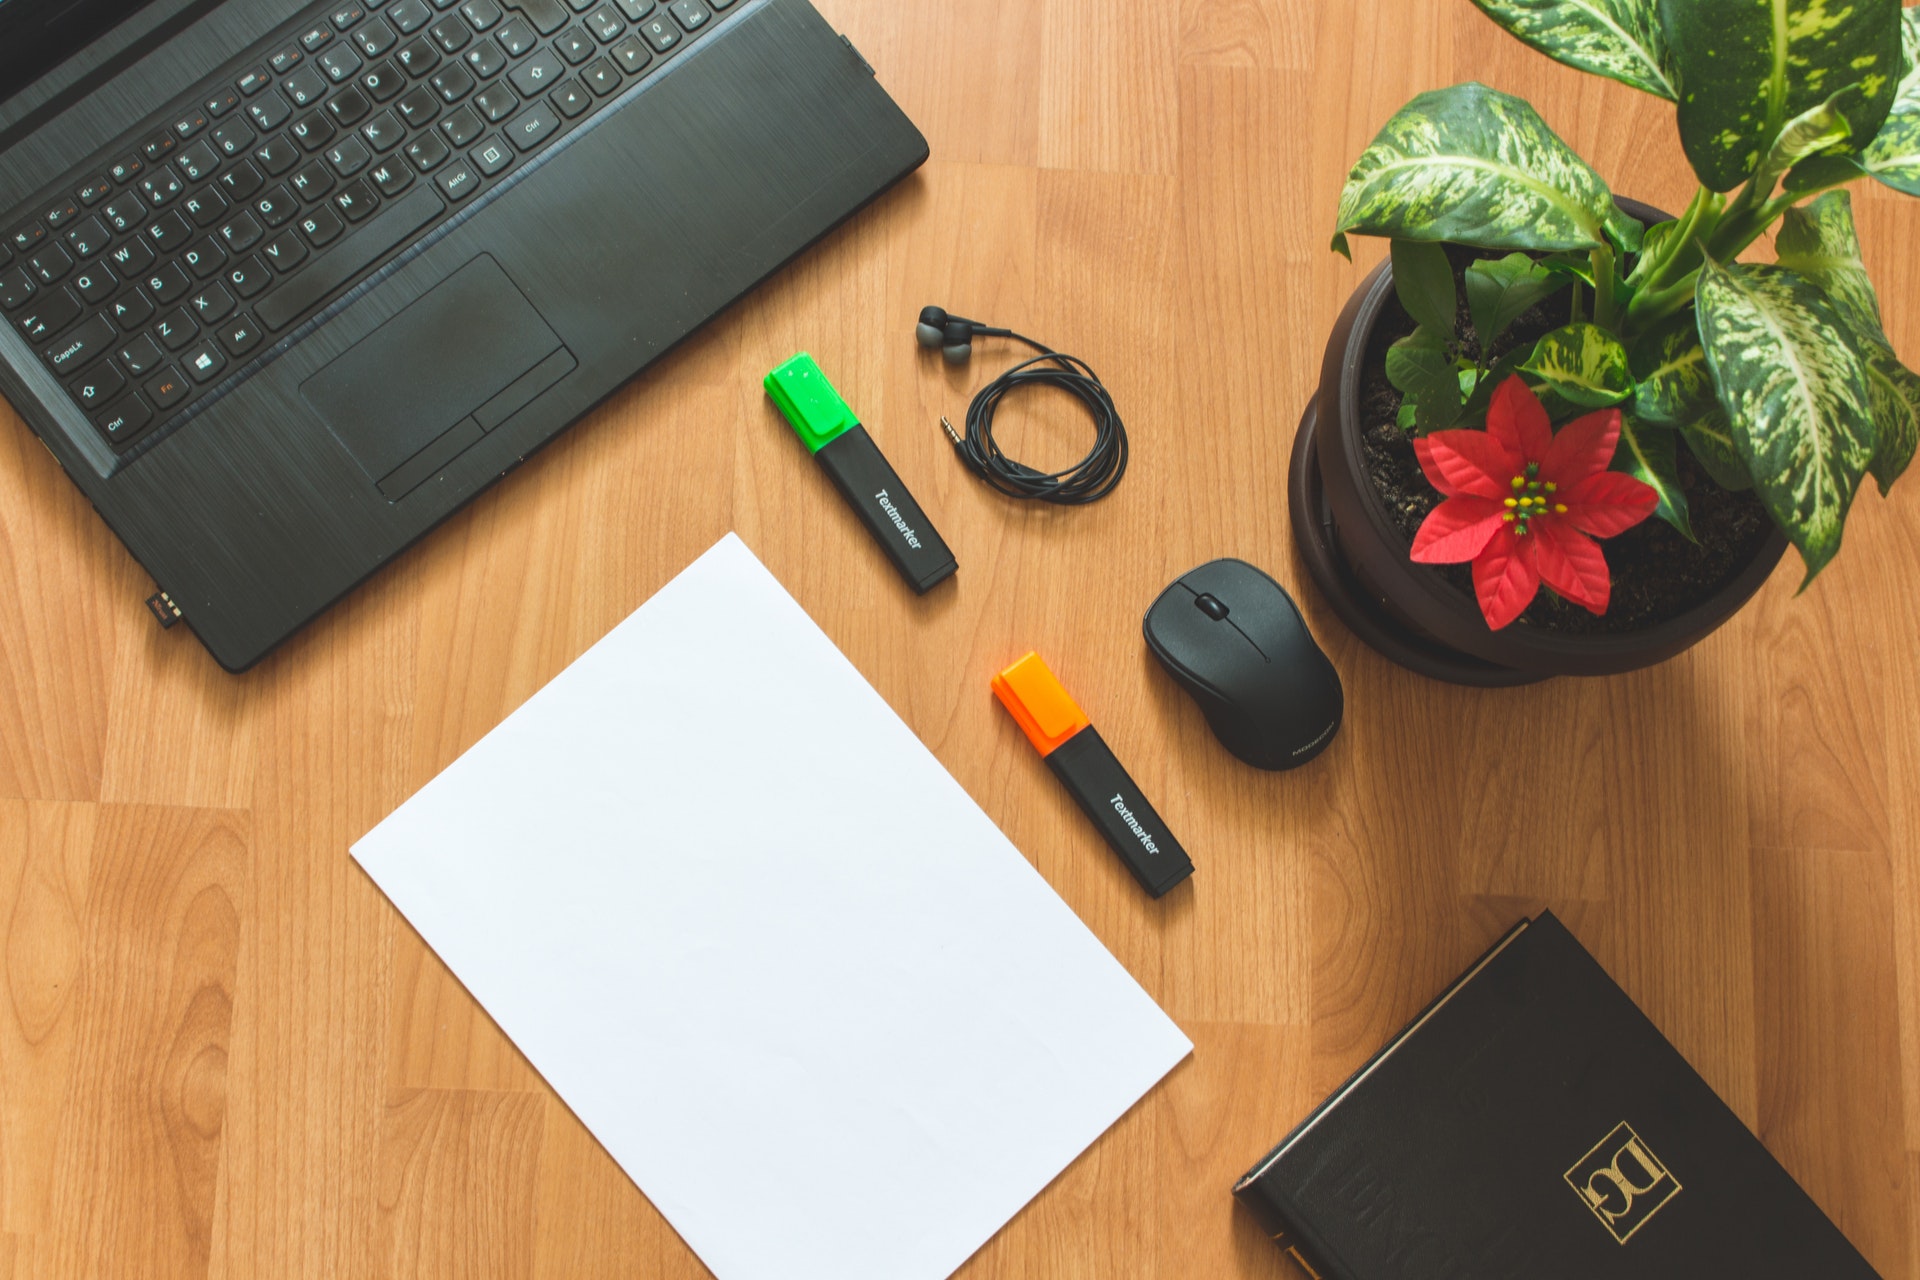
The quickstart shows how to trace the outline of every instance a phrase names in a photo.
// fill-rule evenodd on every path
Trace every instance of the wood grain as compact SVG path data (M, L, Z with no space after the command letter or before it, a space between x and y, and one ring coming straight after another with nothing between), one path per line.
M1675 209L1690 191L1667 106L1527 52L1458 0L1066 0L937 5L821 0L933 143L928 167L709 328L244 679L222 675L183 631L159 634L139 606L150 585L9 410L0 407L0 1253L0 1278L703 1277L704 1268L347 857L346 848L728 529L735 528L1067 900L1193 1037L1197 1052L961 1271L968 1280L1295 1275L1227 1196L1232 1180L1517 915L1556 909L1890 1280L1920 1279L1920 499L1862 495L1840 561L1802 597L1792 561L1724 631L1663 668L1605 681L1477 693L1422 682L1359 646L1314 594L1289 543L1283 488L1289 446L1333 316L1380 248L1361 241L1355 266L1325 251L1332 206L1346 168L1392 110L1417 91L1473 77L1525 96L1623 192ZM1167 580L1209 557L1247 557L1292 585L1348 685L1349 720L1335 749L1298 775L1260 776L1229 759L1139 641L1139 617ZM988 341L960 372L916 350L911 321L927 302L1024 330L1086 357L1112 386L1134 435L1134 468L1113 500L1068 513L1005 503L961 472L936 425L1014 355ZM990 699L987 675L1032 646L1047 654L1196 856L1192 891L1145 902ZM829 368L960 554L958 580L925 599L908 599L757 390L760 372L803 347ZM1920 357L1920 203L1873 188L1855 198L1895 344ZM1061 405L1034 400L1007 414L1008 443L1042 461L1074 456L1085 428Z

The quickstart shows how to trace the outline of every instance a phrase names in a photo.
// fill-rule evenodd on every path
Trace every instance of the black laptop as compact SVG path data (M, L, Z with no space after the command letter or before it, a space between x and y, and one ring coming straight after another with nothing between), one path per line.
M224 668L245 669L735 299L927 158L926 141L875 81L871 67L803 0L159 0L0 0L0 388L161 588L151 605L168 621L182 616Z

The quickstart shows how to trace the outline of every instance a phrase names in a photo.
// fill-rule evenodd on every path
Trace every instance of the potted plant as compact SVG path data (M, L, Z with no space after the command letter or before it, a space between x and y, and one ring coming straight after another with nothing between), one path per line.
M1391 255L1351 298L1328 344L1321 385L1296 441L1291 490L1293 528L1314 576L1342 616L1377 649L1427 675L1483 685L1626 670L1666 659L1717 628L1756 591L1791 543L1811 581L1836 553L1855 492L1870 474L1884 494L1908 466L1920 436L1920 380L1892 352L1861 256L1845 184L1863 177L1920 196L1920 13L1891 0L1473 0L1498 24L1549 57L1674 101L1681 141L1701 187L1678 218L1620 199L1526 102L1473 82L1419 95L1389 121L1355 165L1340 199L1334 248L1354 233L1391 238ZM1549 498L1541 465L1556 447L1561 468L1577 453L1590 494L1608 498L1604 515ZM1771 230L1774 262L1740 260Z

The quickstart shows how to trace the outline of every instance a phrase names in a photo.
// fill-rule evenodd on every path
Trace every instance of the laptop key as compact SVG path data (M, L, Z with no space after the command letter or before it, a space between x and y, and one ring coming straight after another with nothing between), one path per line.
M63 336L43 352L45 360L57 375L63 376L79 369L111 347L119 336L112 322L105 316L96 314Z
M564 115L570 118L577 118L592 106L592 97L577 80L569 79L551 95L551 100L556 108Z
M138 155L128 154L109 167L108 176L117 184L123 185L130 181L144 169L144 162Z
M133 332L145 325L155 312L154 304L137 288L128 291L115 300L108 310L121 332Z
M0 274L0 308L10 311L16 310L25 305L39 290L23 270L17 268Z
M541 144L558 129L559 121L557 117L545 104L537 104L513 120L505 132L515 147L522 152L530 151Z
M71 388L73 395L83 408L90 411L102 407L126 386L126 378L111 360L103 360L80 377Z
M386 16L402 35L409 35L430 21L433 13L422 0L402 0L386 11Z
M302 217L298 224L303 235L315 249L324 247L339 237L345 226L336 214L323 204Z
M260 344L263 334L260 327L251 315L243 312L224 323L217 333L218 339L233 357L240 358Z
M431 29L430 34L444 53L451 54L456 53L470 43L473 37L472 32L467 23L456 17L448 17L435 24Z
M333 196L332 205L351 222L360 222L372 214L377 206L378 199L364 181L356 179Z
M161 169L140 180L139 188L152 206L157 207L163 205L181 193L185 186L171 170Z
M327 92L327 81L321 72L311 65L299 69L282 83L281 90L295 108L310 106L318 102Z
M399 100L395 108L402 119L411 127L419 128L429 123L438 115L440 108L439 99L428 86L423 85L413 90Z
M243 299L249 299L261 292L271 283L271 272L258 258L250 256L231 265L223 280Z
M587 26L602 43L612 43L625 31L625 25L616 9L610 4L603 4L586 17Z
M27 268L43 284L53 284L64 278L73 268L73 260L63 247L56 243L48 243L27 259Z
M228 211L230 206L223 196L210 185L188 195L180 207L194 222L197 227L206 228L221 220Z
M681 26L689 32L697 31L711 19L712 15L699 0L674 0L670 5L670 10Z
M492 177L504 169L513 161L513 153L503 139L496 135L471 151L468 156L484 177Z
M36 343L49 339L75 321L82 314L83 306L69 288L42 290L37 303L18 317L16 323L28 340Z
M210 118L217 119L225 115L239 105L241 96L237 89L227 88L218 90L203 103L203 108Z
M417 233L442 217L446 209L430 186L421 186L394 202L293 279L265 295L255 308L256 317L272 332L286 327L392 250L409 242Z
M252 97L267 87L271 82L272 76L265 67L256 67L242 74L236 82L236 86L243 97Z
M197 334L197 326L183 309L176 308L165 315L155 324L154 331L168 350L177 352L191 342Z
M189 385L177 369L171 366L148 382L145 387L146 394L160 412L166 412L183 401L188 393Z
M451 150L437 134L426 134L407 146L405 154L416 168L423 173L429 172L445 161Z
M656 5L656 0L613 0L630 22L638 22L642 20L653 11Z
M125 194L104 207L102 214L108 224L121 233L130 232L139 225L149 211L139 199L131 194Z
M441 122L440 128L452 146L463 147L472 142L482 131L483 127L477 116L469 108L460 108Z
M307 29L298 39L303 50L308 53L315 53L329 43L334 38L334 32L323 24L315 24Z
M520 106L519 100L506 85L494 85L476 96L472 105L491 123L497 123L515 112Z
M321 111L316 110L296 121L289 131L289 135L307 152L316 151L329 142L337 130Z
M183 246L192 235L192 229L178 211L167 211L146 226L145 231L152 243L163 252L170 252Z
M377 165L368 173L368 177L378 189L383 196L390 198L399 194L411 184L412 172L398 161L388 160Z
M81 259L91 258L106 248L111 238L111 234L98 216L93 216L67 231L65 237L68 246Z
M683 37L681 31L673 23L661 18L654 18L640 24L640 33L656 52L665 53L678 44Z
M197 279L204 280L217 273L226 261L226 253L212 237L208 236L201 239L182 254L181 261Z
M318 64L329 80L336 84L345 83L361 70L365 64L352 48L343 45L320 56Z
M391 111L384 109L361 127L360 134L376 153L383 153L400 143L405 138L405 129Z
M259 255L272 269L284 275L299 266L310 255L307 246L296 231L290 228L265 246Z
M141 334L119 350L118 358L127 372L136 377L143 377L157 370L164 358L159 346L150 335Z
M248 114L257 128L263 132L272 132L292 116L293 108L277 91L260 97L248 105Z
M227 365L228 359L224 351L212 340L204 340L188 350L181 358L194 382L207 384L217 378Z
M435 176L435 182L450 199L457 201L472 193L478 187L478 178L474 171L463 161L443 170Z
M268 228L280 227L297 212L298 202L284 186L276 186L255 199L252 210Z
M376 19L362 28L353 36L353 40L368 57L374 58L381 57L398 41L398 34L382 19Z
M569 19L569 11L557 0L509 0L510 6L519 10L542 36L551 35L565 25Z
M233 297L218 283L206 287L189 298L187 306L189 312L202 327L216 322L232 312L235 305Z
M222 175L219 184L230 199L243 201L253 195L263 184L264 180L258 171L249 163L243 162Z
M195 137L207 127L210 121L208 113L199 109L193 109L175 120L171 127L175 136L184 142Z
M212 178L220 163L220 155L204 140L194 142L183 149L174 161L175 167L189 182L198 183Z
M103 175L92 179L80 187L76 193L76 197L84 207L92 207L112 194L113 182ZM4 251L4 246L0 244L0 251Z
M614 46L610 51L614 58L625 72L630 75L639 73L651 61L652 53L649 47L637 36L629 36Z
M524 19L513 18L500 28L495 37L510 57L518 57L528 52L538 43L538 36Z
M252 157L269 176L280 176L295 166L300 160L301 152L286 136L276 136L253 152Z
M428 38L422 36L401 47L394 55L395 62L411 76L417 79L429 72L440 60L440 54Z
M138 394L128 396L95 416L95 425L112 446L121 447L129 442L152 421L153 413Z
M497 74L507 64L507 57L498 44L490 40L485 40L478 43L464 55L465 64L478 79L488 79Z
M220 227L218 234L230 253L244 252L260 240L264 232L257 220L249 213L243 212Z
M257 140L255 133L243 123L236 119L220 126L210 135L211 141L222 156L230 159L243 155Z
M405 90L407 85L406 75L389 59L382 61L366 71L358 80L358 85L375 104L387 102Z
M476 85L473 77L462 65L455 63L446 66L433 75L429 83L447 104L454 104L468 95Z
M500 22L504 15L496 0L467 0L460 7L460 12L476 31L485 32Z
M102 302L118 288L120 282L108 268L103 265L96 264L82 269L73 279L73 287L85 302L96 304Z
M156 304L165 305L185 295L191 289L191 282L179 264L170 262L162 264L145 276L141 283L151 294Z
M543 49L509 73L509 80L522 96L530 99L539 97L561 79L565 73L565 67L557 55L551 50Z
M579 65L595 54L596 47L592 39L580 27L570 27L556 39L555 45L563 58L571 65Z
M357 87L350 87L334 97L328 104L328 111L341 126L351 126L367 115L372 106Z

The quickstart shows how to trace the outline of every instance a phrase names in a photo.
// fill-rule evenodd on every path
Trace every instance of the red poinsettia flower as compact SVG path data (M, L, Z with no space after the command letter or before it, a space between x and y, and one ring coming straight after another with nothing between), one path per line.
M1599 615L1608 608L1612 580L1596 538L1612 537L1644 521L1658 506L1657 492L1639 480L1609 470L1622 425L1619 409L1590 413L1554 432L1540 400L1519 376L1514 376L1494 392L1485 431L1466 429L1435 432L1415 441L1417 457L1430 482L1447 498L1427 516L1414 541L1411 558L1419 563L1472 563L1477 598L1490 628L1500 630L1528 608L1543 581L1560 595Z

